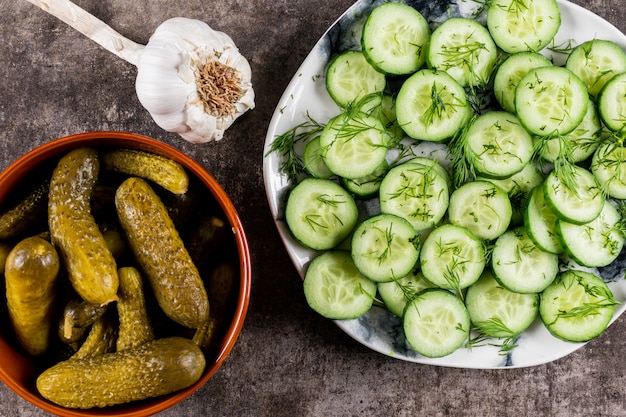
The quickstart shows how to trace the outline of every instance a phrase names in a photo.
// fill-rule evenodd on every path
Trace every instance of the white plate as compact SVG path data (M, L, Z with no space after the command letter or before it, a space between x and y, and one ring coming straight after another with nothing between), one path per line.
M331 56L343 50L357 48L363 17L381 1L360 0L345 12L325 33L306 58L288 86L279 102L269 126L265 143L263 171L268 202L277 227L291 260L302 278L309 262L318 254L303 247L293 240L284 221L283 210L286 196L291 185L286 176L278 171L283 159L276 153L266 155L274 138L306 120L308 114L316 121L324 123L340 111L325 90L324 69ZM375 307L359 319L336 321L337 325L351 337L373 350L392 357L412 362L444 366L467 368L505 368L533 366L558 359L582 347L584 343L571 343L562 341L552 336L538 320L516 340L517 346L507 356L502 356L497 347L489 346L476 347L472 349L462 348L443 358L426 358L411 350L405 340L400 320L382 308ZM594 38L610 39L626 50L626 36L602 18L579 6L564 0L558 0L562 18L562 25L555 39L555 45L578 44ZM419 10L432 21L443 21L449 16L470 16L466 0L416 0L406 2ZM626 310L626 282L623 278L626 267L626 253L622 253L619 260L609 267L597 271L609 285L619 303L613 321ZM564 56L558 55L552 57L557 64L563 64Z

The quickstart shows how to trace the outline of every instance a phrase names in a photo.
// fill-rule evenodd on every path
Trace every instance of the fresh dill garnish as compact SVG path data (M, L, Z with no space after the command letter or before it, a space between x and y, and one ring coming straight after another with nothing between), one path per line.
M279 167L279 172L286 175L293 184L297 183L299 177L305 170L302 156L296 152L295 145L301 142L305 142L319 135L324 128L324 125L317 122L307 113L307 120L301 123L284 133L275 137L271 144L270 149L266 152L265 157L269 156L273 152L280 154L284 159Z

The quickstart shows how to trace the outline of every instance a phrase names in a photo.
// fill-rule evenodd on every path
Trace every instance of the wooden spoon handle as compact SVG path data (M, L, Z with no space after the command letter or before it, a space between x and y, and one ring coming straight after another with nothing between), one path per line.
M109 51L137 67L139 56L144 46L130 40L123 36L99 19L89 13L69 0L27 0L51 15L56 17L92 40Z

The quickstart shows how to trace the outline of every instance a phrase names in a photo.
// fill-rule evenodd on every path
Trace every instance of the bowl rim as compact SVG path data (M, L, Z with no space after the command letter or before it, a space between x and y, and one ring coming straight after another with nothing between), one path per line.
M228 328L215 356L211 361L207 360L206 368L201 378L188 388L165 396L147 400L137 404L123 405L98 409L79 410L61 407L26 389L10 375L0 368L0 380L21 397L39 408L60 416L149 416L171 407L190 396L209 380L218 370L232 350L241 332L249 305L252 281L251 257L248 243L241 220L232 202L215 178L195 160L175 147L153 138L133 133L110 131L94 131L69 135L49 141L27 152L18 158L0 173L0 185L6 185L0 193L1 204L17 183L35 166L79 146L126 146L166 156L180 163L210 189L225 215L232 229L239 256L240 278L240 289L233 320ZM1 338L0 343L7 344Z

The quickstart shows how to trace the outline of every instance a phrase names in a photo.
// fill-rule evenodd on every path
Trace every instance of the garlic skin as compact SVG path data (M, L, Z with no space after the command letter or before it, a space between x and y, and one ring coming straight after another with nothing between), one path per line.
M178 133L186 140L192 143L203 143L222 139L225 131L240 116L255 106L255 97L251 81L251 69L249 63L238 50L233 41L227 34L212 29L204 22L194 19L176 17L163 22L156 30L141 53L137 64L136 93L141 103L159 126L165 130ZM234 104L233 110L226 115L215 115L207 113L198 88L197 77L202 64L214 59L238 72L241 95Z

